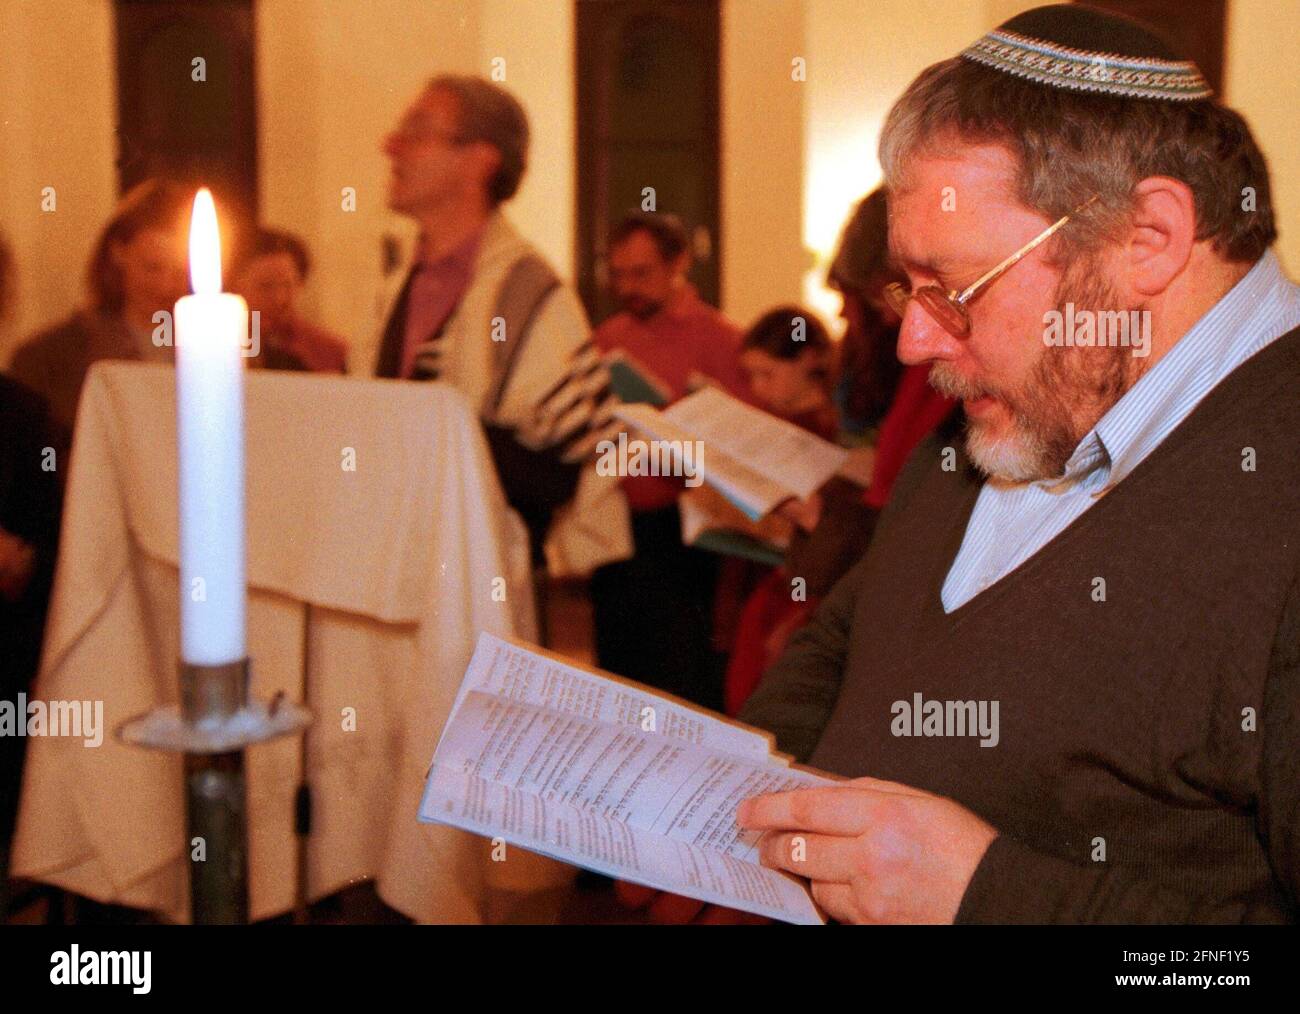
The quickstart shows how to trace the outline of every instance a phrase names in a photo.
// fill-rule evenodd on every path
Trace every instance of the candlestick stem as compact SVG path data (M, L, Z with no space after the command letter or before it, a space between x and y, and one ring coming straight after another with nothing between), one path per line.
M225 753L185 755L185 775L188 843L191 854L191 919L196 924L243 924L248 922L248 872L246 815L246 794L242 749ZM245 659L217 666L181 664L181 712L187 726L226 722L248 702L249 661ZM202 861L195 860L196 847L202 842Z

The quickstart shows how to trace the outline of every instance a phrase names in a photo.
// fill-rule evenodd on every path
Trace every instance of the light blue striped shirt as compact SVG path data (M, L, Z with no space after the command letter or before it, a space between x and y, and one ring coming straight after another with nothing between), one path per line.
M941 591L945 612L952 612L1027 560L1095 503L1101 495L1120 482L1168 436L1218 383L1254 354L1300 324L1300 288L1286 278L1271 249L1099 420L1079 443L1060 478L1024 483L985 482L969 520L962 544Z

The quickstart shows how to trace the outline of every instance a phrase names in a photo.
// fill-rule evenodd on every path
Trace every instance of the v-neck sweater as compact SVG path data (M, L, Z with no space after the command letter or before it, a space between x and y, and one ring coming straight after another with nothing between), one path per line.
M957 449L923 443L907 466L864 559L843 580L762 681L740 719L776 732L779 746L824 771L896 781L954 799L1000 831L968 884L958 922L1091 922L1293 921L1300 895L1300 329L1286 334L1238 367L1132 472L1030 558L949 614L939 596L983 482ZM969 727L997 714L996 737Z

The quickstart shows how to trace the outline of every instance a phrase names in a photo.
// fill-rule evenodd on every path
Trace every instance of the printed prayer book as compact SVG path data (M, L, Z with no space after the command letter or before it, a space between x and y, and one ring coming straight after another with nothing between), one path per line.
M797 426L745 403L716 387L702 388L661 411L644 404L621 405L612 410L615 416L665 447L678 459L701 471L704 481L718 490L744 514L756 521L790 498L807 499L844 465L849 452Z
M606 357L613 392L624 403L643 403L655 406L664 406L671 400L672 392L668 384L657 376L646 366L626 351L617 350Z
M760 794L833 782L791 767L788 758L772 752L770 736L629 681L565 662L548 653L483 632L480 637L431 763L418 820L446 824L631 882L792 923L824 923L803 880L758 864L757 833L739 829L734 816L741 800Z

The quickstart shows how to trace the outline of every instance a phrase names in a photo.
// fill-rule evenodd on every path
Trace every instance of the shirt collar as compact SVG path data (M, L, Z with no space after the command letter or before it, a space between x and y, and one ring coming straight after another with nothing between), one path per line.
M480 227L456 247L439 256L432 256L429 251L428 238L422 234L417 247L416 266L419 270L460 268L467 269L471 268L485 229Z
M1280 299L1294 299L1294 285L1286 278L1271 248L1178 342L1128 390L1082 439L1065 467L1064 478L1041 481L1044 488L1053 489L1078 482L1096 473L1108 488L1120 482L1196 406L1182 404L1192 391L1210 388L1268 340L1283 332L1267 333Z

